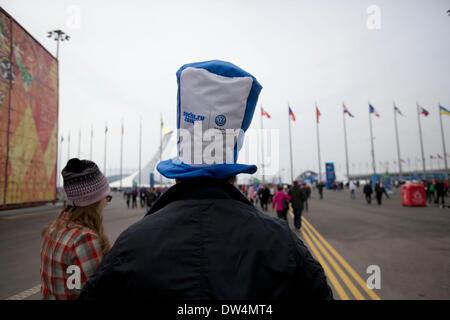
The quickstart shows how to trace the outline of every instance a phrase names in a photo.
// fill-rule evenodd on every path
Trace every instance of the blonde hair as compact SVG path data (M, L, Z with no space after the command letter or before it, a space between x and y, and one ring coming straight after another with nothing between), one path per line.
M49 237L53 240L58 229L62 226L69 230L74 228L81 229L80 224L85 227L94 231L98 234L102 244L102 254L105 255L111 248L109 240L103 228L103 217L99 209L102 200L85 207L67 206L64 208L56 219L48 224L42 231L41 235L43 236L49 232L50 227L54 226L53 230L50 232ZM68 219L63 218L64 213L68 213Z

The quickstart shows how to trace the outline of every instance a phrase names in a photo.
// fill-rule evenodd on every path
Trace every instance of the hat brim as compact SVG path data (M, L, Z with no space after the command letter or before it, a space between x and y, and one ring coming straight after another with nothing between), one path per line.
M233 164L220 164L209 166L191 166L184 163L175 157L158 163L157 169L164 177L172 179L192 178L203 177L210 177L220 179L224 179L243 173L252 174L257 171L257 165Z

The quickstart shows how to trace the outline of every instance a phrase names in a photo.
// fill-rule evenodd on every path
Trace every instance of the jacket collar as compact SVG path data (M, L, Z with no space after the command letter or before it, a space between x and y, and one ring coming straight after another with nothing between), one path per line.
M251 206L253 206L250 201L246 198L244 194L233 185L226 181L212 178L203 177L201 178L186 179L176 184L163 193L150 209L146 215L151 214L161 209L172 202L179 200L184 200L227 199L240 201Z

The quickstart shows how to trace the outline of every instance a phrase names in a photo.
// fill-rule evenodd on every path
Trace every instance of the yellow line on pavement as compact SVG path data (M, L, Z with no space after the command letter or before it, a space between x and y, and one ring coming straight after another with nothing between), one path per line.
M342 300L349 300L349 298L340 284L327 264L315 247L314 245L309 238L308 235L301 230L301 232L305 240L308 244L309 247L319 262L322 266L333 287L334 287L341 299Z
M329 262L334 269L350 291L357 300L366 300L364 296L361 293L354 285L350 279L349 279L345 273L339 266L333 258L321 244L319 241L313 234L305 224L302 226L306 231L306 233L308 233L311 239Z
M367 285L351 266L345 261L342 257L319 233L304 217L303 220L305 223L321 241L325 246L337 259L341 264L347 271L366 292L372 299L377 300L381 300L381 298L372 290L367 287Z

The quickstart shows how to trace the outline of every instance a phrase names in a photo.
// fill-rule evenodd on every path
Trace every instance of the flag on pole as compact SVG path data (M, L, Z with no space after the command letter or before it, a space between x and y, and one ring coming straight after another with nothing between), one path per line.
M441 105L440 106L440 114L449 115L450 117L450 111Z
M343 102L343 112L348 114L350 117L354 117L354 114L353 116L347 108L345 104Z
M108 131L108 128L106 123L105 126L105 135Z
M291 120L296 121L295 115L294 114L291 108L289 107L291 106L288 106L289 110L289 116L293 119Z
M61 136L61 144L64 140L64 138L65 137Z
M265 116L269 119L272 117L261 107L261 116Z
M403 159L399 160L403 163L405 163L407 162Z
M398 107L394 104L394 108L395 112L397 112L399 115L404 116Z
M443 156L442 156L438 154L437 157L442 160L443 158L444 160Z
M319 122L319 118L321 115L321 114L317 106L317 103L316 106L316 120L318 124Z
M122 121L121 128L121 134L124 135L124 126Z
M424 116L428 116L429 114L429 112L425 109L422 107L420 107L420 113L424 115Z
M436 158L431 155L430 156L430 159L434 159Z
M380 115L370 103L369 102L369 107L370 113L374 113L376 117L380 117Z
M161 128L163 128L164 124L162 116L162 113L161 115L160 122Z
M93 126L91 124L91 137L93 137Z

